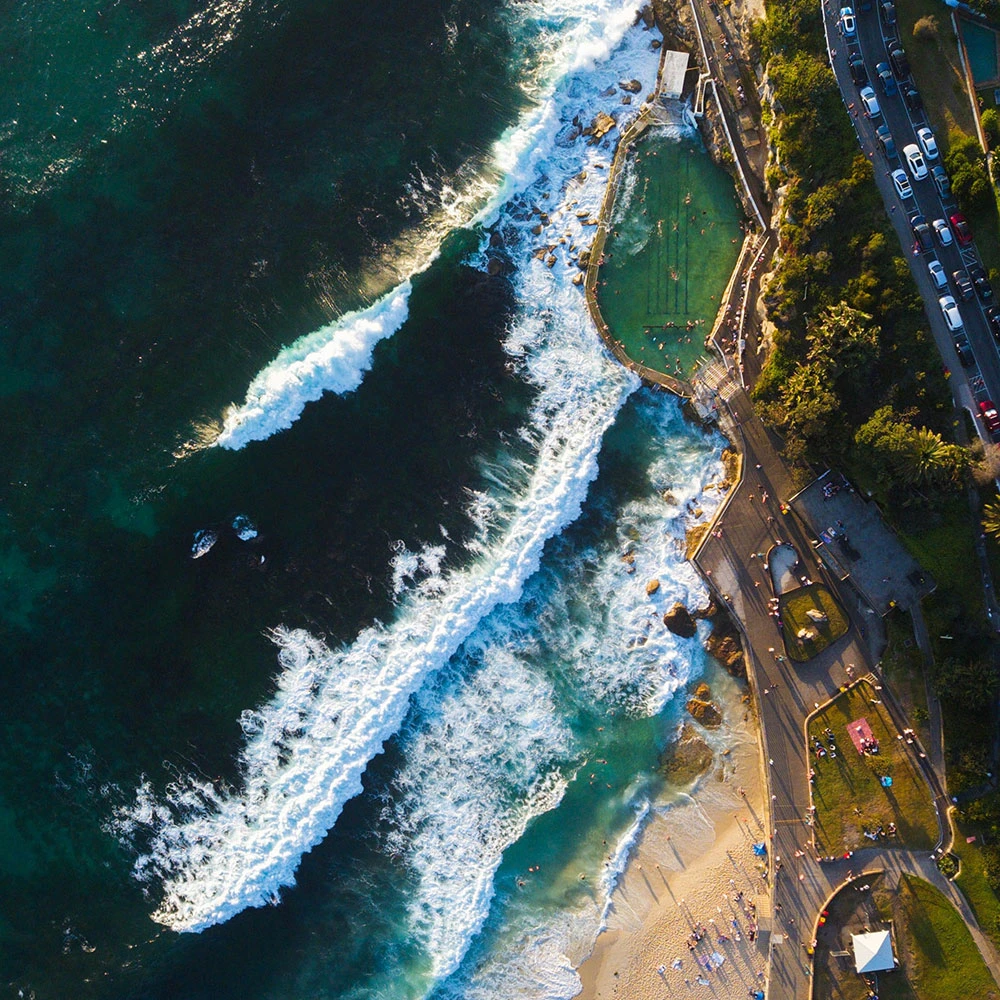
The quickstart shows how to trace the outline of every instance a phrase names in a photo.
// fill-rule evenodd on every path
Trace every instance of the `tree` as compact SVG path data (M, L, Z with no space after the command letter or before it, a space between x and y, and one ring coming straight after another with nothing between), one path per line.
M917 40L925 42L937 42L939 31L939 26L937 18L934 14L930 14L918 19L914 25L913 31L913 35Z
M997 499L984 505L982 523L984 531L988 534L996 538L1000 538L1000 501L1000 495Z
M982 113L981 120L981 124L990 149L996 149L1000 142L1000 118L996 109L991 107L987 109Z
M992 202L992 194L986 164L985 156L976 138L964 135L953 129L950 138L950 147L945 159L945 164L951 179L953 192L963 211L970 215L990 209Z
M927 487L942 490L959 486L970 461L969 453L963 447L945 442L939 434L925 427L917 428L910 422L908 413L900 414L887 405L877 410L867 422L859 428L855 436L855 442L872 465L878 479L885 484L903 484L914 487Z

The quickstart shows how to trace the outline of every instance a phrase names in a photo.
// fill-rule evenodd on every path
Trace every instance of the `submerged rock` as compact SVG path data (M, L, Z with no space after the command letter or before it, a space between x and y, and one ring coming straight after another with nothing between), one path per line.
M244 515L237 515L232 522L232 527L238 538L242 541L248 541L257 537L258 533L256 528L248 517Z
M678 601L664 614L663 619L664 624L672 633L685 638L693 637L696 633L696 624L685 606Z
M681 727L678 739L667 746L660 755L658 766L660 773L671 783L677 785L688 785L709 770L713 763L714 753L692 726L685 722Z
M202 529L195 532L191 549L191 558L196 559L200 558L208 553L218 540L218 533L210 529Z
M722 714L718 707L711 702L702 700L698 698L692 698L687 702L686 709L693 718L707 728L716 728L722 724Z
M638 93L642 88L641 82L635 79L627 81L623 81L619 83L619 87L623 90L630 93Z

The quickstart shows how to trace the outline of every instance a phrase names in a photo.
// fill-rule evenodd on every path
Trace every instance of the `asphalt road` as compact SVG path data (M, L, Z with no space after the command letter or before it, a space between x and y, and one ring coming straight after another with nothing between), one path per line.
M993 440L980 418L978 404L982 400L1000 401L1000 348L994 338L978 297L963 302L950 276L980 263L974 242L964 249L954 241L951 246L942 246L936 241L932 251L916 253L909 218L921 213L929 224L958 210L953 199L942 200L931 177L916 181L901 161L903 147L916 142L915 128L929 125L923 110L911 111L903 101L902 90L913 81L896 79L902 86L895 95L887 95L876 72L877 64L890 61L887 40L898 39L898 26L888 24L880 2L874 2L870 11L855 7L856 38L844 38L840 22L840 4L833 0L825 0L823 7L830 57L844 100L853 119L861 148L873 163L875 179L922 296L932 332L946 368L951 372L951 387L956 404L973 412L978 433L983 440ZM976 363L970 367L962 367L938 303L940 295L951 294L958 304ZM869 119L859 98L860 87L852 81L848 58L857 52L862 56L881 113ZM883 123L889 126L899 158L888 161L877 142L874 131ZM910 180L914 197L901 200L890 178L891 171L902 166ZM949 288L938 291L934 285L927 269L928 260L937 257L949 278ZM942 163L940 159L927 162L929 167Z

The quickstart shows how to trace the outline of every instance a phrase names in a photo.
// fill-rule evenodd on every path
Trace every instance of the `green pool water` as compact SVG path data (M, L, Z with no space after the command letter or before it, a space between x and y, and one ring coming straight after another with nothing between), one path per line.
M974 81L977 85L995 82L1000 74L998 69L997 34L993 29L967 21L961 20L961 31Z
M670 129L656 129L639 140L620 189L597 288L599 307L613 337L621 341L630 357L652 369L680 377L688 377L705 354L703 341L710 331L740 249L742 212L731 177L711 160L697 135L679 137Z

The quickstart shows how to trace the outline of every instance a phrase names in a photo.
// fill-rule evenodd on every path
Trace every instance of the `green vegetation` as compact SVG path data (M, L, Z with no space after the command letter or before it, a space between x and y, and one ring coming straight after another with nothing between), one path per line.
M827 588L819 584L811 584L783 594L779 599L779 612L784 623L785 647L790 658L799 662L808 661L847 632L848 624L846 616L834 597ZM814 622L807 613L812 610L826 615L826 622ZM814 639L796 639L801 629L814 634Z
M907 982L918 1000L953 1000L956 996L971 999L996 995L997 987L961 917L950 903L935 887L920 879L903 874L892 907L900 942L899 950ZM880 986L891 977L885 976L880 981Z
M984 531L991 536L995 538L1000 538L1000 502L994 501L985 505L983 509L983 516L982 523Z
M770 135L779 161L769 169L769 184L782 195L778 260L763 298L773 327L774 348L752 394L761 417L783 437L785 457L809 479L809 464L839 467L879 503L884 515L938 586L924 608L937 665L932 676L940 691L947 740L950 792L981 786L995 729L995 705L986 699L996 687L998 653L986 624L974 542L981 528L967 501L970 478L981 475L984 458L965 446L963 423L955 420L945 369L928 330L923 306L873 180L873 163L860 154L827 60L814 5L803 0L765 0L766 21L754 33L774 91ZM971 220L985 265L991 270L1000 264L1000 238L993 194L975 135L975 118L963 85L951 23L937 0L898 0L899 29L960 200ZM885 170L884 161L876 154L877 169Z
M810 753L815 774L813 782L813 803L816 807L815 836L820 854L839 854L845 849L855 849L872 844L863 834L895 822L898 836L885 838L882 843L929 850L938 840L938 826L928 787L916 763L911 747L901 739L884 706L877 699L876 690L866 683L860 683L842 694L809 720ZM858 755L846 727L860 718L866 719L881 748L877 755ZM818 757L813 750L813 741L818 740L826 747L829 743L824 733L827 727L833 732L838 749L836 758ZM880 780L884 775L893 778L891 787L883 787Z
M881 673L889 683L907 718L911 719L922 743L926 746L930 737L928 722L929 717L923 659L914 637L911 615L906 611L897 607L883 619L887 637L887 645L880 662Z
M1000 900L998 896L1000 869L1000 853L996 846L983 844L983 826L964 820L966 814L963 810L963 821L955 824L956 832L953 852L959 859L961 867L959 875L955 882L967 900L980 927L996 946L1000 947ZM968 842L969 837L975 838L972 842Z

